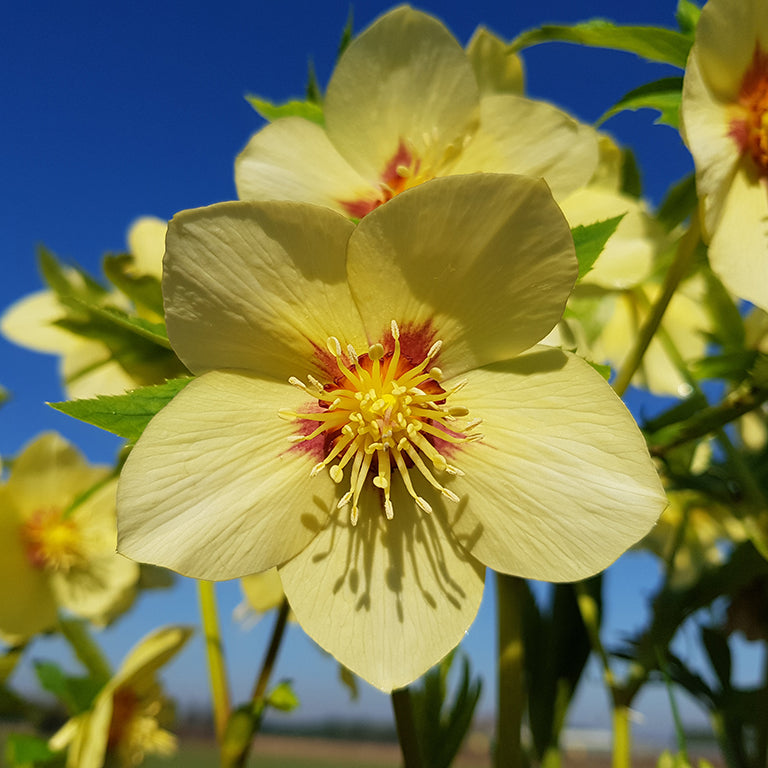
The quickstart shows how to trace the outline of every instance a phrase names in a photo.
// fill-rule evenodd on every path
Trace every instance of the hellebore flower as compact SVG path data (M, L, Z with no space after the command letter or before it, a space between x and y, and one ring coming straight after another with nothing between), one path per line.
M704 236L709 242L710 265L730 292L768 310L768 0L709 0L702 10L685 73L681 109L683 135L695 161L697 186L702 208Z
M52 290L42 290L24 297L9 307L0 319L0 331L12 342L33 350L60 356L61 374L69 399L86 398L101 394L119 394L148 382L133 376L123 368L106 345L57 326L56 322L67 317L67 309ZM165 235L167 223L160 219L148 216L139 218L132 224L127 236L129 249L133 257L135 274L161 277ZM129 303L123 294L114 292L107 295L105 303L124 309Z
M323 105L324 127L299 116L276 120L254 135L235 162L235 177L239 198L247 200L294 200L322 204L358 219L395 195L434 177L482 171L522 174L545 178L557 200L588 182L597 163L596 132L551 105L511 93L481 92L470 56L479 68L477 42L468 54L439 20L403 5L387 13L352 41L341 57L329 83Z
M476 174L436 179L403 193L355 224L328 208L294 202L226 203L178 214L169 225L163 284L169 338L181 360L197 375L149 424L125 463L118 490L119 550L130 557L205 579L235 578L277 566L292 609L306 633L351 670L384 691L413 681L457 644L475 616L482 595L485 566L526 577L551 580L580 579L603 569L650 529L666 502L639 429L606 382L585 362L560 350L534 346L558 321L578 271L570 231L544 182L514 175Z
M28 638L37 633L56 628L59 607L101 623L123 608L138 582L139 570L137 564L116 553L115 498L115 480L107 480L108 468L90 466L73 446L55 433L44 433L33 442L15 459L9 479L0 489L0 579L8 588L0 606L0 636L9 641ZM75 500L93 490L80 501Z
M119 669L97 695L91 708L67 721L49 742L51 748L57 750L67 749L67 768L100 768L105 765L129 768L141 764L147 754L170 755L176 751L176 737L163 727L172 716L172 705L165 697L157 678L158 671L183 647L191 632L188 628L172 626L157 630L143 639L131 650Z

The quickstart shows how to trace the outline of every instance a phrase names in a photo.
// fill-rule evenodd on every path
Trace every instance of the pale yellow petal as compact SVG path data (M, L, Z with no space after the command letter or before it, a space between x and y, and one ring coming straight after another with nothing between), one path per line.
M302 628L319 644L353 672L381 690L388 691L411 683L459 643L478 610L483 590L484 568L461 549L448 531L441 512L425 515L396 481L393 485L394 519L386 520L377 490L367 484L362 497L359 523L352 528L343 509L307 548L279 569L287 596Z
M419 157L447 149L449 145L462 139L473 126L477 118L478 89L472 69L461 46L436 18L402 5L384 15L352 42L342 56L329 83L324 104L324 111L329 138L354 169L372 181L377 180L397 151L401 141L411 144Z
M182 361L193 373L218 368L246 370L282 380L320 370L315 361L316 345L324 346L327 337L345 332L349 341L366 347L362 324L346 283L346 243L355 225L334 211L312 205L283 202L232 202L184 212L174 217L169 226L163 285L168 332L172 345Z
M518 176L491 174L438 178L401 194L364 218L350 239L348 263L350 286L370 336L377 340L387 335L392 320L403 326L408 324L444 341L437 363L448 376L486 363L511 357L542 339L559 319L578 271L569 227L543 182Z
M490 93L511 93L522 94L524 90L524 74L522 60L517 54L509 51L508 44L484 27L479 26L475 31L467 46L467 54L472 66L481 94Z
M277 568L273 568L263 572L246 576L240 579L241 588L251 608L260 613L279 607L284 598L282 583Z
M593 128L581 123L550 104L511 94L490 94L481 99L479 128L462 152L452 169L453 173L491 172L524 174L535 178L543 177L548 184L555 198L559 199L588 183L597 168L598 158L597 134Z
M280 409L306 410L312 398L290 384L264 381L232 373L210 372L194 380L152 420L132 451L122 471L118 493L118 550L135 560L164 566L195 578L214 579L236 578L275 566L298 553L323 525L336 497L336 488L326 472L310 478L311 469L321 458L317 444L290 443L288 438L296 433L295 426L277 415Z
M25 447L14 463L13 471L7 483L8 490L13 494L21 514L25 518L42 509L56 508L65 509L81 493L103 478L107 472L106 468L89 465L78 450L57 433L47 432L39 436Z
M174 625L160 628L147 635L129 651L113 678L109 682L108 687L113 690L118 687L143 687L144 681L150 679L154 681L157 672L179 652L192 634L192 630L187 627Z
M703 211L705 236L714 232L720 219L727 194L739 165L741 148L730 132L730 123L735 117L739 117L738 109L732 102L722 101L713 94L703 78L698 56L694 50L689 58L684 80L681 107L681 132L693 156L696 169L697 190Z
M9 643L23 641L42 631L53 629L57 622L57 608L46 573L41 569L33 567L27 557L21 533L23 517L9 488L0 486L0 584L4 584L4 593L0 605L0 638Z
M131 377L119 363L111 359L111 351L100 342L78 339L77 344L70 349L61 360L61 369L68 397L72 399L92 398L99 395L122 394L128 390L138 386L142 383Z
M379 199L379 190L357 173L338 152L321 126L301 118L296 117L278 120L268 125L253 136L235 161L235 181L240 200L295 200L327 206L347 215L348 211L342 203L369 199L373 201Z
M63 319L65 312L53 291L38 291L17 301L7 309L0 320L0 329L5 337L19 345L42 352L64 354L80 342L77 336L53 324L56 320Z
M649 214L641 201L622 194L590 186L580 189L561 202L561 207L571 227L593 224L619 215L624 215L616 230L609 239L591 271L584 276L583 282L599 285L606 288L623 289L635 285L650 275L655 259L669 244L669 239L663 229Z
M107 752L109 736L113 710L113 700L109 691L104 689L97 697L92 710L82 719L79 736L70 747L68 758L67 768L103 768Z
M127 240L129 251L134 260L134 269L137 274L150 275L162 279L162 262L165 249L165 239L167 228L167 221L153 216L143 216L132 223L127 235Z
M768 311L768 180L757 178L748 167L742 166L733 178L720 220L710 242L709 257L712 269L731 292L763 309Z
M471 555L496 570L528 578L556 581L578 580L601 571L650 530L667 503L642 435L628 411L603 378L581 359L558 350L539 347L514 360L471 372L460 398L473 417L482 419L483 440L470 443L451 456L453 464L465 473L447 484L462 499L458 505L446 504L454 532Z
M764 50L768 50L768 6L764 0L711 0L704 5L697 27L692 55L699 59L704 79L715 96L722 100L734 100L740 87L742 78L752 59L757 42Z

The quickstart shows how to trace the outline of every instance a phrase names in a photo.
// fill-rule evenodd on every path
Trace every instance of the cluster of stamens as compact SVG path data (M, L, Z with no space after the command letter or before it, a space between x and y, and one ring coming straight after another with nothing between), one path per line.
M36 512L22 525L21 534L25 547L27 558L33 567L43 570L67 572L82 562L83 558L81 550L81 534L77 523L57 508L46 508Z
M755 51L752 63L743 80L739 101L747 111L747 115L744 121L744 148L751 156L762 176L768 176L768 52L762 51L758 46Z
M468 415L466 407L446 405L446 400L462 388L466 382L460 382L447 391L441 387L442 371L431 364L440 351L441 341L433 344L422 361L415 366L401 354L399 326L393 320L390 326L395 348L386 354L382 343L373 344L363 358L349 345L346 364L340 342L334 337L328 338L327 347L334 359L340 373L332 384L324 385L312 376L308 377L309 385L292 377L289 382L319 402L320 410L316 412L281 411L280 416L292 421L316 422L317 426L306 434L290 436L293 442L300 443L322 439L327 455L310 470L313 477L326 468L334 482L341 483L346 466L351 466L349 489L338 502L339 509L351 505L350 520L354 526L359 518L359 499L367 477L372 474L372 483L383 493L383 506L386 517L392 519L394 512L391 500L392 464L396 467L409 494L420 508L430 514L431 505L415 491L409 472L413 467L442 495L457 503L458 497L436 479L433 470L451 475L462 475L461 471L450 464L437 445L456 446L483 437L473 431L480 423L479 419L463 421Z

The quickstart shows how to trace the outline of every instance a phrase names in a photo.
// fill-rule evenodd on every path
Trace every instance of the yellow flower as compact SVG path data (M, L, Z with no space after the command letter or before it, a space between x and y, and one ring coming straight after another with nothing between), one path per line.
M55 322L66 317L66 309L53 291L43 290L22 298L7 309L0 320L0 330L11 341L27 348L60 356L61 375L69 398L88 398L100 394L118 394L150 382L131 376L112 356L109 348L100 342L87 339L57 326ZM136 274L146 274L161 278L166 222L152 217L141 217L130 227L128 234L128 244L133 257ZM127 302L121 294L113 293L109 297L109 303L125 310Z
M709 0L702 11L685 73L681 111L684 138L695 160L697 187L702 206L705 235L709 241L709 255L712 268L731 292L768 310L768 0Z
M121 768L131 768L141 763L147 754L172 755L176 749L176 737L162 727L172 715L172 709L157 680L157 673L181 648L191 634L189 629L181 627L167 627L156 631L139 642L126 657L117 673L110 679L98 694L91 709L72 718L50 739L50 747L55 750L68 749L66 768L102 768L105 764Z
M298 200L324 205L358 219L397 194L434 177L483 171L516 173L545 178L557 199L589 181L598 160L595 132L551 105L508 92L482 93L467 54L439 20L403 5L384 15L350 44L339 61L328 86L323 107L325 127L295 116L277 120L254 135L235 162L235 176L239 197L248 200ZM470 52L477 67L480 53L476 46ZM508 80L509 76L495 71L494 77Z
M6 593L0 604L0 635L7 640L20 640L56 627L58 608L64 608L79 616L103 623L125 604L125 598L135 590L139 575L137 564L115 553L116 539L115 514L115 481L106 481L109 473L107 468L90 466L75 449L56 433L45 433L24 449L14 462L9 479L0 489L0 583L5 585ZM73 502L88 491L92 492L73 506Z
M648 530L666 503L639 429L605 381L579 357L535 345L559 319L578 271L569 229L544 182L513 175L478 174L437 179L405 192L367 215L358 226L328 208L294 202L227 203L178 214L170 223L163 281L169 338L183 362L198 375L149 425L124 464L118 492L119 551L203 579L231 579L277 566L291 607L304 631L348 668L384 691L410 683L458 643L475 616L482 595L485 566L526 577L551 580L581 579L605 567Z

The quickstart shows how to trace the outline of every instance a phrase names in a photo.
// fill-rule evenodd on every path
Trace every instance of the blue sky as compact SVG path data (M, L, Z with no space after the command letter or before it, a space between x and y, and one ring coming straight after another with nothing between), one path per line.
M0 309L40 286L34 256L37 243L97 274L102 254L123 249L128 224L143 213L169 218L179 210L234 198L233 159L262 122L242 97L250 92L279 102L303 94L308 60L313 59L321 84L327 82L350 5L340 1L288 3L277 0L201 2L16 2L5 8L0 33L0 99L5 117L0 123L0 251L5 277L0 283ZM553 101L585 121L594 121L628 89L675 72L619 52L587 50L568 45L545 45L524 53L529 95ZM0 412L0 454L11 455L42 429L56 429L78 444L92 460L111 461L120 443L115 439L52 411L43 402L61 399L54 359L22 350L0 338L0 382L14 397ZM600 16L626 23L674 26L675 0L649 0L641 5L601 0L538 0L534 3L475 0L468 2L422 2L418 7L438 15L464 44L480 22L507 38L540 23L574 21ZM338 712L340 716L389 715L388 699L366 687L362 701L352 707L335 679L336 666L294 628L289 632L277 675L294 677L303 704L302 717ZM691 170L691 161L677 133L666 127L653 125L650 111L613 118L605 128L637 152L649 198L657 203L668 184ZM607 620L614 641L639 627L657 575L652 560L632 552L608 573ZM194 585L181 579L172 591L144 596L135 611L102 635L108 654L116 662L142 634L163 621L196 622ZM236 584L224 584L219 591L228 652L237 672L236 699L246 696L260 659L272 618L268 617L247 634L229 618L240 597ZM494 606L489 592L465 644L477 667L488 675L483 709L493 706ZM185 703L206 699L203 648L198 637L169 672L169 688ZM585 720L606 710L594 670L579 709ZM368 0L354 4L355 27L358 32L390 6ZM32 656L65 655L57 641L38 641ZM665 721L663 693L644 707L660 724Z

